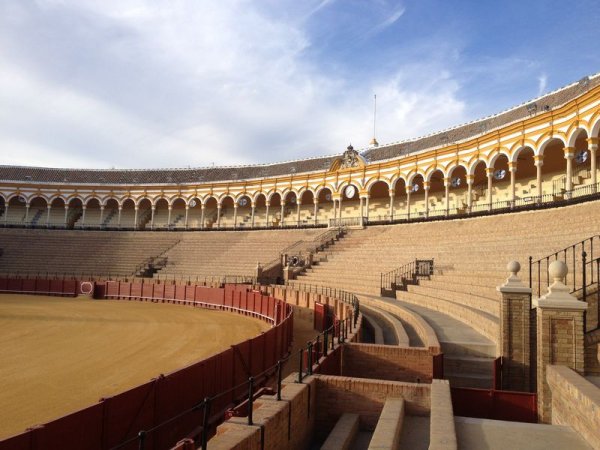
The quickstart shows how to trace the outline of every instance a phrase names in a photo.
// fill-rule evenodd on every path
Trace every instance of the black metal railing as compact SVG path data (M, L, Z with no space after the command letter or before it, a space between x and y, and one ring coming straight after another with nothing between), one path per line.
M285 286L304 292L314 293L335 298L353 306L353 314L355 325L360 309L360 303L357 296L353 293L336 288L318 285L314 285L306 283L300 283L292 280L285 283Z
M417 284L420 278L430 278L433 273L434 265L434 258L430 259L416 259L398 268L388 272L380 274L380 287L382 296L395 297L396 290L406 290L407 284Z
M595 235L536 260L529 256L529 285L532 290L532 295L539 297L546 293L547 288L551 283L548 268L553 261L562 261L570 268L563 283L569 287L571 294L586 302L592 299L591 295L595 295L597 311L595 321L588 321L586 313L585 328L587 332L600 327L600 235Z

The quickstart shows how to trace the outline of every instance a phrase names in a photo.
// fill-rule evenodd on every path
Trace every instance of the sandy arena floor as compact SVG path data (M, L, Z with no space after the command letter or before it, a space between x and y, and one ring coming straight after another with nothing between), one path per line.
M85 299L14 295L0 295L0 439L19 433L29 426L46 422L96 402L102 397L113 395L145 382L161 373L167 373L211 355L268 329L269 325L261 321L229 313L198 309L177 305L119 301L96 301Z

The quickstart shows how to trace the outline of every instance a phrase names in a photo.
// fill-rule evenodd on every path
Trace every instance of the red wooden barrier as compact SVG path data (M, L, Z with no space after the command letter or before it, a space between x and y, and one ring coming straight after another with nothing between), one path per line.
M493 419L533 423L537 423L537 394L531 393L470 388L451 388L451 392L454 414L458 416Z

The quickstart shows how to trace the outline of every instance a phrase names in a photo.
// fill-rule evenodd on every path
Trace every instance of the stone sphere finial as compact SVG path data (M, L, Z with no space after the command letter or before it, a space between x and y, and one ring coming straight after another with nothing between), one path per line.
M562 261L556 261L553 262L549 265L548 270L549 275L555 282L559 281L562 282L565 278L568 272L568 268L566 264Z
M516 276L519 271L520 271L521 267L520 263L517 261L512 261L507 264L507 269L512 275Z

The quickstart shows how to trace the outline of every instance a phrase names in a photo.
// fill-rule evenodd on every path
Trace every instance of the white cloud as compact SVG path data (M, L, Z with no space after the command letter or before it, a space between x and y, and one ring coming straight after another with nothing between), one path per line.
M24 7L16 0L8 5L13 11L9 18L0 8L0 135L1 163L102 167L161 167L261 163L341 152L350 140L357 147L365 146L372 136L372 93L377 92L379 105L378 139L382 143L415 136L464 121L464 105L459 99L459 84L441 63L405 64L393 73L379 74L357 86L340 75L323 72L318 64L305 58L305 49L314 44L301 22L269 18L250 1L234 0L208 4L189 0L160 3L135 0L108 2L97 0L38 0L35 7ZM389 26L400 18L404 10L397 10L379 25ZM312 12L332 3L327 0L313 3Z
M546 74L541 74L538 78L538 91L537 95L540 96L546 92L548 78Z

